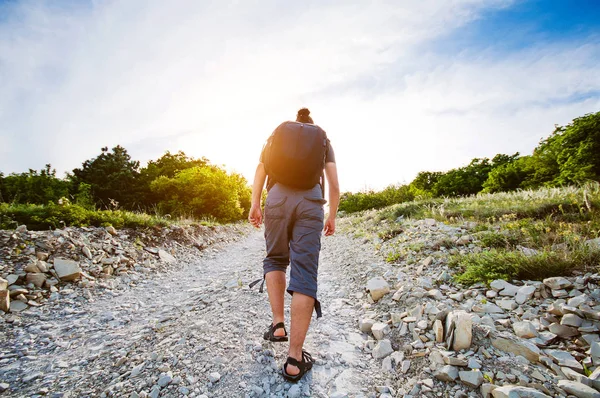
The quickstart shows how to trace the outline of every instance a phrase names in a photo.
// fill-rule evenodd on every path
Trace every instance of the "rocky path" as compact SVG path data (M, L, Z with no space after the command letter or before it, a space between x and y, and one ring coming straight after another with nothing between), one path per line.
M62 289L58 300L38 308L31 308L22 314L20 322L0 325L0 379L7 389L0 396L28 397L37 395L71 397L117 396L122 397L203 397L242 397L285 396L346 397L375 396L376 386L385 384L379 363L361 349L366 338L356 327L362 305L365 301L359 270L376 261L373 251L342 235L324 239L320 273L320 297L325 317L312 322L305 347L318 360L314 369L300 384L290 385L280 376L279 369L286 356L287 344L265 342L261 337L271 318L267 296L247 287L248 283L261 276L261 264L264 253L264 241L261 232L253 231L247 237L229 245L215 245L205 250L202 256L176 271L152 276L134 285L85 296L69 289Z

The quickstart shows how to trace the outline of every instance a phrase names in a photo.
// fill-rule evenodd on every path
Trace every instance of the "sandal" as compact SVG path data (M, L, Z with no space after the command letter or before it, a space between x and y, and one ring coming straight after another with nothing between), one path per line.
M282 374L285 379L293 383L298 382L307 372L311 370L315 361L309 353L303 350L302 353L302 363L292 357L288 357L285 363L282 368ZM286 369L288 364L299 368L299 373L296 375L291 375L287 373Z
M288 336L283 322L281 322L275 325L271 324L269 327L268 331L264 333L264 339L267 340L274 342L283 342L288 341ZM279 329L283 329L285 334L283 335L285 336L276 336L275 337L274 332Z

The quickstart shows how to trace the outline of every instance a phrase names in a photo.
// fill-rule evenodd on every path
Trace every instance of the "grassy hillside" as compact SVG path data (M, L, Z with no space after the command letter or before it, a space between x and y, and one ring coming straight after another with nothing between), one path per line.
M597 271L600 263L600 184L594 183L580 187L548 188L507 193L483 194L462 198L420 200L395 205L379 210L372 210L345 217L341 224L342 229L356 236L372 240L388 261L406 265L417 264L424 256L432 255L441 259L455 269L454 280L467 284L490 281L499 278L537 279L576 272ZM413 221L423 219L435 220L448 228L447 236L422 234Z

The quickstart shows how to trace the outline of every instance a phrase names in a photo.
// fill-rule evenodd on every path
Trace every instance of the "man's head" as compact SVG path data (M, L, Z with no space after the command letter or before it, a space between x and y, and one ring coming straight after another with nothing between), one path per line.
M302 123L307 123L314 124L314 120L310 117L310 113L309 109L305 108L302 108L298 111L296 121Z

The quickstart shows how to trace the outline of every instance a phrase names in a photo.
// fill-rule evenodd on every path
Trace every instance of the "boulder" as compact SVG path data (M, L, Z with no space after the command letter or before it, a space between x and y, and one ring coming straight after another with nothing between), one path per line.
M117 233L116 229L112 226L108 226L107 228L106 226L106 231L111 235L116 236L117 234Z
M161 249L158 252L159 257L160 259L168 264L171 264L176 262L176 261L175 257L166 251Z
M550 277L552 278L547 278L543 280L543 284L553 290L560 290L565 289L572 286L572 283L567 279L563 277Z
M372 301L377 301L387 294L390 290L388 283L381 277L375 277L370 279L367 283L366 289L371 295Z
M370 318L364 318L359 320L359 328L361 332L366 333L370 333L373 325L377 322L376 321Z
M482 372L478 371L460 371L459 376L462 382L466 385L473 388L477 388L483 383L484 379Z
M27 283L31 283L35 286L39 288L41 288L46 280L46 275L43 273L28 273L26 276L26 281Z
M520 287L515 298L516 303L520 305L523 304L532 298L536 290L536 286L523 286L521 287Z
M493 398L551 398L551 397L533 388L521 386L511 385L504 385L504 386L496 388L492 391Z
M458 370L455 366L447 365L446 365L436 371L434 375L436 379L446 382L453 382L459 377Z
M566 380L558 380L558 387L562 389L568 393L573 395L579 398L600 398L600 392L596 391L595 389L578 382L574 381Z
M446 338L447 346L449 349L457 351L470 348L472 340L472 316L465 311L457 310L449 313L446 318Z
M390 332L390 328L388 324L379 322L380 323L376 323L372 326L371 331L373 335L377 340L381 340Z
M556 323L552 323L548 328L550 332L560 337L565 339L577 336L581 333L575 328L569 326L563 325Z
M78 262L66 259L56 258L54 261L54 269L58 276L60 280L67 281L72 281L78 279L81 275L81 269L79 266Z
M386 357L394 352L390 340L385 339L379 341L373 350L372 353L373 358L377 359L381 359Z
M538 332L532 322L526 321L516 322L513 325L513 329L518 337L525 338L532 338L538 336Z
M0 290L0 311L9 312L10 308L10 294L8 290Z
M584 320L575 314L569 313L565 314L561 320L560 324L562 325L576 327L576 328L580 327Z
M583 367L569 352L556 349L551 350L545 350L546 354L552 358L559 366L565 366L583 372Z
M517 355L520 355L532 362L539 362L540 350L536 345L528 341L514 338L511 334L505 333L496 333L490 337L492 345L497 349Z
M8 285L9 285L8 281L0 277L0 290L4 290L8 289Z

